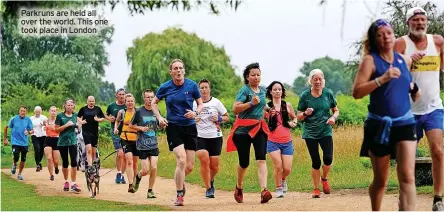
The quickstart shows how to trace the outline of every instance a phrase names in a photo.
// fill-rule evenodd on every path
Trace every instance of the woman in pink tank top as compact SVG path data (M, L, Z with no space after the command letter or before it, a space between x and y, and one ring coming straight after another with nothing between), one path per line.
M285 96L285 89L282 83L274 80L267 88L266 97L271 100L268 104L265 115L268 120L268 124L271 132L268 136L267 146L267 150L274 166L274 175L276 186L276 197L280 198L284 196L288 189L286 178L291 172L292 163L294 150L292 140L290 128L295 128L298 121L291 103L282 100Z

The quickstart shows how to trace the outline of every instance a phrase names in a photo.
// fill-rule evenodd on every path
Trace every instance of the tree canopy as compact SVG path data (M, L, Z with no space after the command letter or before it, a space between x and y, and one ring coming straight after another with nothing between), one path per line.
M171 79L168 66L173 59L180 58L185 64L185 76L197 82L202 78L206 78L211 82L212 88L212 95L219 97L234 95L237 89L241 84L241 78L235 74L234 69L230 63L230 59L227 55L223 47L217 47L207 41L200 38L195 34L188 33L178 28L169 28L158 34L154 33L150 33L133 41L133 46L127 50L127 56L128 62L131 66L131 73L127 82L128 90L140 96L142 90L148 88L155 91L164 82Z
M325 57L316 59L310 62L304 62L303 67L299 70L302 75L298 77L294 80L292 88L295 93L299 95L306 89L308 88L307 82L307 78L311 70L316 69L320 69L323 71L326 83L326 87L332 90L334 94L350 94L351 86L352 82L351 78L345 71L345 65L341 60L334 59L327 56Z

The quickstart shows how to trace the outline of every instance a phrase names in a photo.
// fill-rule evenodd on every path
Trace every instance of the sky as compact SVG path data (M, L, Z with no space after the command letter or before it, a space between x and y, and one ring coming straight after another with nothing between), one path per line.
M296 77L300 75L299 70L305 62L309 62L317 58L327 56L344 61L349 60L355 50L349 47L354 42L362 39L371 21L383 17L381 13L384 7L383 1L373 0L346 0L344 25L342 31L344 35L341 39L341 23L343 16L343 0L329 0L326 6L319 6L320 0L245 0L236 11L224 5L225 0L219 0L221 15L211 15L208 8L201 8L185 12L166 9L131 16L125 5L120 4L112 11L107 7L104 12L105 16L115 28L112 44L106 47L110 63L105 69L105 80L115 83L116 88L125 86L132 69L128 64L125 51L132 46L133 40L152 32L159 33L169 27L180 27L187 32L194 33L201 38L219 47L224 47L236 72L240 77L244 67L253 62L259 62L262 73L262 84L266 85L275 80L287 83L291 85ZM444 1L434 0L440 8L444 8Z

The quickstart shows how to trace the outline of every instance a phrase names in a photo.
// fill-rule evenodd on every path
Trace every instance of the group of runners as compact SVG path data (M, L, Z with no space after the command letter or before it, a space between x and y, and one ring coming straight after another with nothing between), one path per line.
M142 92L144 106L135 108L135 96L120 88L116 93L117 100L109 105L105 113L96 104L93 96L88 97L87 105L81 108L78 113L74 112L74 102L71 98L64 102L63 112L58 113L56 106L49 108L50 118L41 114L42 109L37 106L34 111L35 115L30 118L26 116L26 106L20 107L19 114L13 117L5 128L4 143L8 145L7 129L12 128L11 140L14 158L11 172L15 175L20 154L21 158L17 179L23 180L22 172L28 149L27 135L32 135L37 171L42 171L41 161L44 153L48 162L49 179L54 181L54 174L58 174L59 156L62 160L62 170L65 181L64 190L69 191L68 171L69 161L71 166L71 190L79 192L80 188L76 183L76 131L82 133L86 145L87 165L92 164L98 144L98 123L107 120L111 123L111 135L117 155L116 160L116 183L128 184L128 192L133 193L139 189L141 179L149 174L148 198L156 198L153 188L155 182L159 150L157 136L158 130L165 128L169 150L176 155L176 167L174 177L177 192L175 205L184 206L185 177L192 172L196 155L200 162L200 173L206 189L205 197L215 198L215 179L218 172L223 142L221 125L229 120L229 114L221 101L211 95L211 82L203 78L197 83L185 77L185 63L179 59L174 59L169 66L170 80L162 84L156 92L148 89ZM424 130L431 150L434 191L433 210L443 210L442 195L444 175L443 150L443 122L444 110L440 96L439 71L443 69L444 40L442 36L427 34L427 13L423 8L415 7L408 10L406 22L409 28L409 34L396 39L392 26L385 20L379 19L372 23L363 44L363 58L352 89L354 98L362 98L370 94L369 113L364 125L364 137L360 155L371 158L374 176L369 188L372 210L380 210L383 197L389 176L389 159L396 159L400 189L399 210L415 210L416 189L415 184L415 153L418 141L422 138ZM227 139L227 152L237 151L238 156L237 177L233 199L239 203L243 203L243 181L249 166L251 145L253 145L258 172L258 179L260 187L260 203L266 203L273 197L267 186L267 176L266 153L272 161L276 197L283 197L288 190L288 177L291 172L294 152L291 131L299 121L304 122L302 137L305 141L312 163L313 198L319 198L322 192L328 195L331 191L328 178L333 162L333 146L332 127L340 115L334 93L325 87L326 80L321 69L313 69L307 78L308 89L302 92L296 110L290 102L285 102L286 90L282 83L274 80L268 87L260 87L262 71L258 63L252 63L243 70L244 85L237 93L232 111L236 118ZM160 113L158 103L165 99L167 117ZM138 160L141 160L142 169L137 168ZM324 153L321 161L319 145ZM127 179L123 176L126 170Z

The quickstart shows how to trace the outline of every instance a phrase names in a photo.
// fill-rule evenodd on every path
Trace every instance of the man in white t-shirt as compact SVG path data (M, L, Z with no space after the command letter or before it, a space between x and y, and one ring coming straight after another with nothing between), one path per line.
M409 34L397 39L395 46L395 51L412 57L413 62L411 70L412 79L418 86L421 90L421 97L414 102L412 100L412 110L416 120L417 136L418 142L423 136L424 130L429 144L432 161L432 171L434 187L434 199L432 209L435 211L444 211L444 206L442 200L444 185L444 171L443 148L443 121L444 111L442 101L440 97L440 87L439 78L440 70L444 71L444 38L440 35L427 34L428 23L427 22L427 13L422 7L415 7L408 10L406 16L406 22L409 28Z
M31 120L33 125L34 132L33 132L31 137L34 149L35 155L36 168L36 172L38 172L42 170L42 166L41 162L43 158L44 152L44 142L46 138L46 132L44 128L44 123L48 120L47 117L42 114L42 109L40 106L36 106L34 110L35 115L30 117Z
M228 121L229 117L226 109L220 100L211 96L210 81L203 79L198 82L203 103L203 109L199 115L195 118L198 135L197 144L197 151L196 153L200 161L200 172L206 188L206 198L214 198L215 189L214 186L214 178L219 169L219 163L223 140L220 124ZM193 110L198 109L195 101L193 105Z

